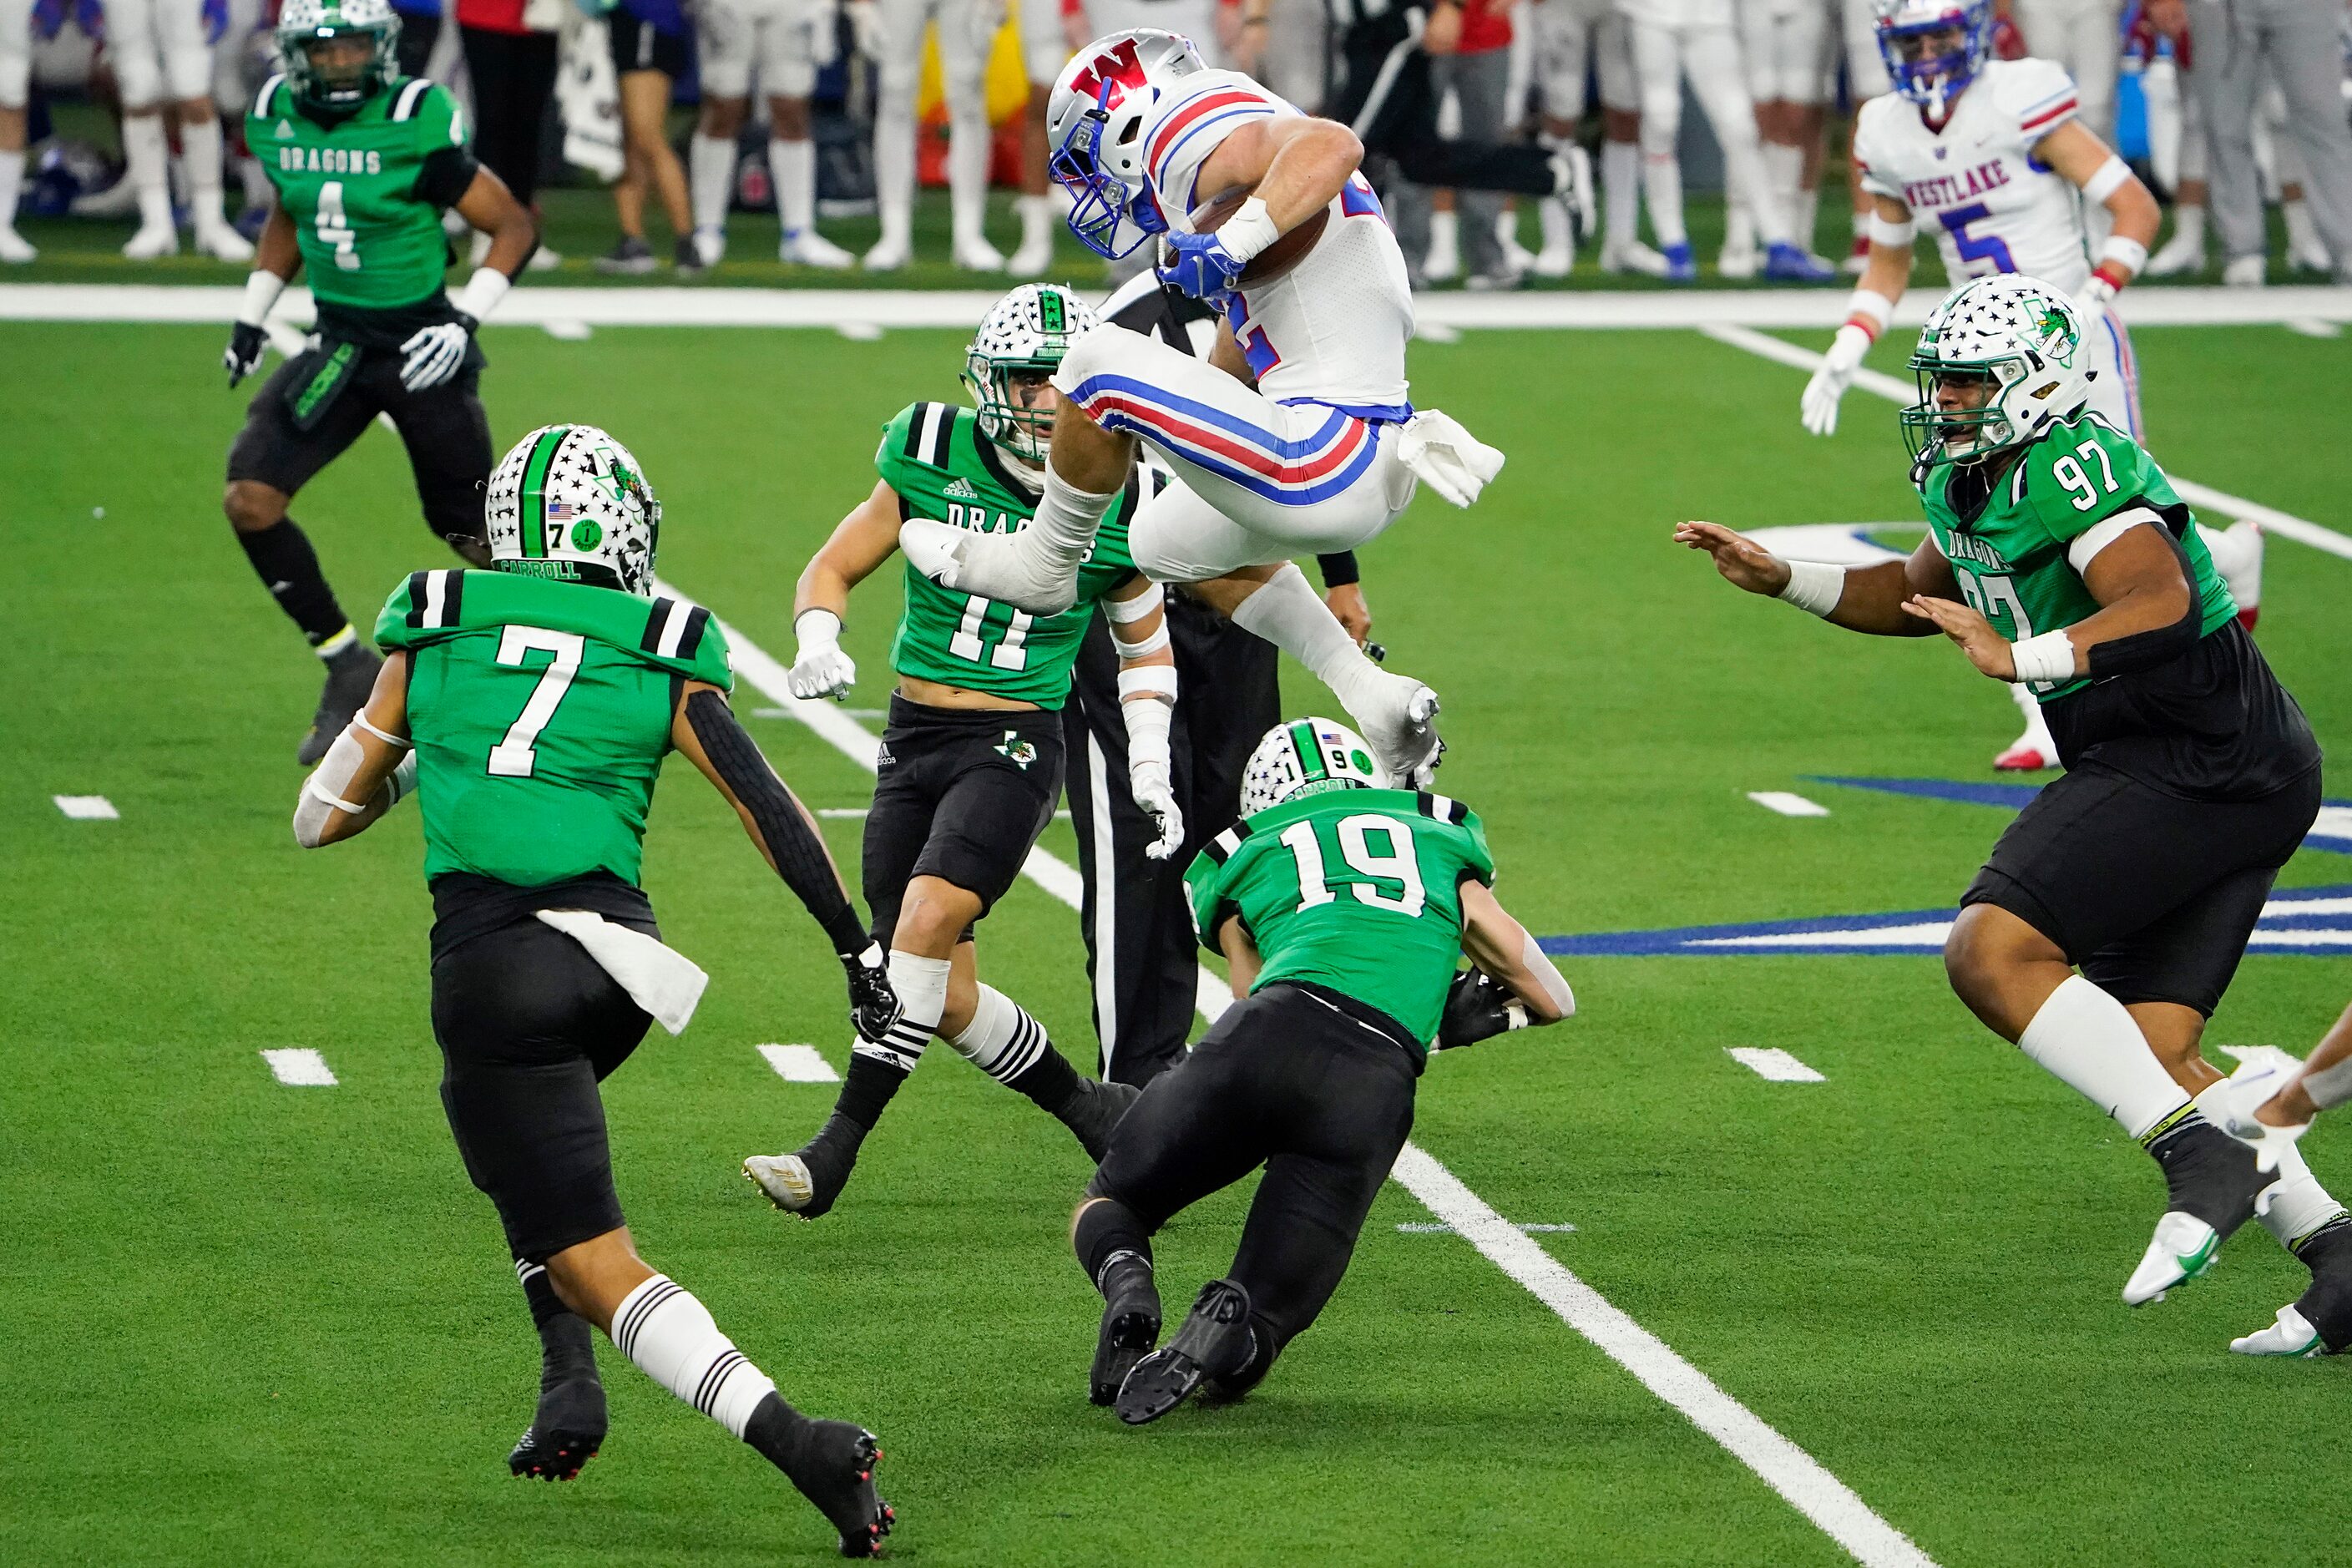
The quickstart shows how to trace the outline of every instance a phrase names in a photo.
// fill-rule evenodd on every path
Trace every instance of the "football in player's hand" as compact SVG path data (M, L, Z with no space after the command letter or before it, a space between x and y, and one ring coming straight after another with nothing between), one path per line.
M1327 205L1282 236L1246 264L1239 279L1240 286L1245 289L1269 282L1288 273L1311 250L1327 227L1330 214ZM1252 188L1237 187L1217 196L1192 211L1189 220L1193 232L1204 235L1213 233L1254 194Z

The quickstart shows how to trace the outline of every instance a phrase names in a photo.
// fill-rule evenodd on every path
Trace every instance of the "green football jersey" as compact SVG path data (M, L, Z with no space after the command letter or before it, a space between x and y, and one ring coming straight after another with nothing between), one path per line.
M670 743L674 681L678 676L731 688L726 641L707 610L666 598L649 601L614 590L488 571L441 570L412 574L386 602L374 632L383 649L411 652L408 711L426 841L425 876L464 871L529 888L602 871L637 885L642 839L656 777Z
M439 203L419 190L429 156L446 149L466 149L468 132L463 110L447 89L422 78L401 78L346 118L314 118L299 105L284 76L272 76L257 95L245 121L248 145L275 187L281 205L293 222L309 286L321 304L382 310L413 306L441 292L449 250L440 222L445 205L462 193L442 193Z
M1148 480L1139 473L1108 513L1078 577L1076 604L1064 614L1042 618L984 597L945 590L909 565L905 572L905 608L890 655L893 668L901 674L1057 710L1066 701L1074 662L1099 598L1133 577L1136 569L1128 549L1128 527L1139 499L1165 479L1156 469ZM1037 500L1016 478L995 446L982 433L975 410L945 404L918 402L887 424L875 459L878 475L900 498L901 519L919 517L981 532L1010 533L1028 526Z
M2151 457L2128 437L2089 412L2055 425L2017 458L1973 515L1962 516L1969 497L1960 467L1948 463L1933 469L1919 489L1929 528L1967 602L2011 642L2073 626L2101 608L2084 584L2081 567L2113 533L2137 521L2154 521L2172 531L2189 560L2191 586L2201 605L2200 637L2233 618L2238 609L2186 507ZM2084 677L2032 685L2040 700L2049 702L2089 684Z
M1208 844L1185 874L1195 922L1203 945L1218 952L1217 930L1227 916L1238 915L1265 961L1253 990L1280 980L1319 984L1389 1014L1423 1043L1433 1038L1461 954L1463 879L1491 884L1495 870L1482 825L1467 806L1441 795L1399 790L1338 789L1297 796L1251 816Z

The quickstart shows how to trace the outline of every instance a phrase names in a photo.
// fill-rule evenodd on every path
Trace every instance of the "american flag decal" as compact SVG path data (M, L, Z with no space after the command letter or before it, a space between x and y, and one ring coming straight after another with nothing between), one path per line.
M550 521L560 521L571 520L578 514L579 509L572 503L551 500L545 505L545 515Z

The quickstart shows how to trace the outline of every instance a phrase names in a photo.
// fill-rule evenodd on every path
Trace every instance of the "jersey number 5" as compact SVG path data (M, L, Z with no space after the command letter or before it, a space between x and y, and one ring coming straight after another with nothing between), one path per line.
M1370 882L1358 881L1349 885L1360 903L1414 918L1426 907L1426 889L1411 830L1394 818L1373 813L1360 813L1340 819L1335 826L1336 841L1347 868L1363 876L1401 884L1394 895ZM1295 857L1301 896L1298 910L1335 902L1337 896L1327 884L1323 847L1311 821L1299 821L1286 828L1277 838ZM1386 847L1375 849L1370 835L1382 834Z
M1970 277L2018 271L2006 243L1997 235L1970 235L1969 225L1990 218L1990 208L1980 202L1963 208L1939 214L1939 219L1950 234Z
M536 770L535 741L553 717L580 668L584 644L582 635L513 625L504 627L498 654L499 664L520 668L528 653L537 651L551 655L524 708L501 742L490 748L487 763L488 774L498 777L530 777Z

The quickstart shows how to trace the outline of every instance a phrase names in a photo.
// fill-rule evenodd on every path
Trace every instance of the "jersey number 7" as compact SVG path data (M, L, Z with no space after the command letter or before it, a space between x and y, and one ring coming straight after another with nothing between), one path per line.
M578 634L511 625L504 627L498 654L499 664L520 668L527 652L539 651L551 655L524 708L501 742L490 748L485 770L495 777L530 777L536 770L535 741L551 720L578 672L584 648L584 638Z

